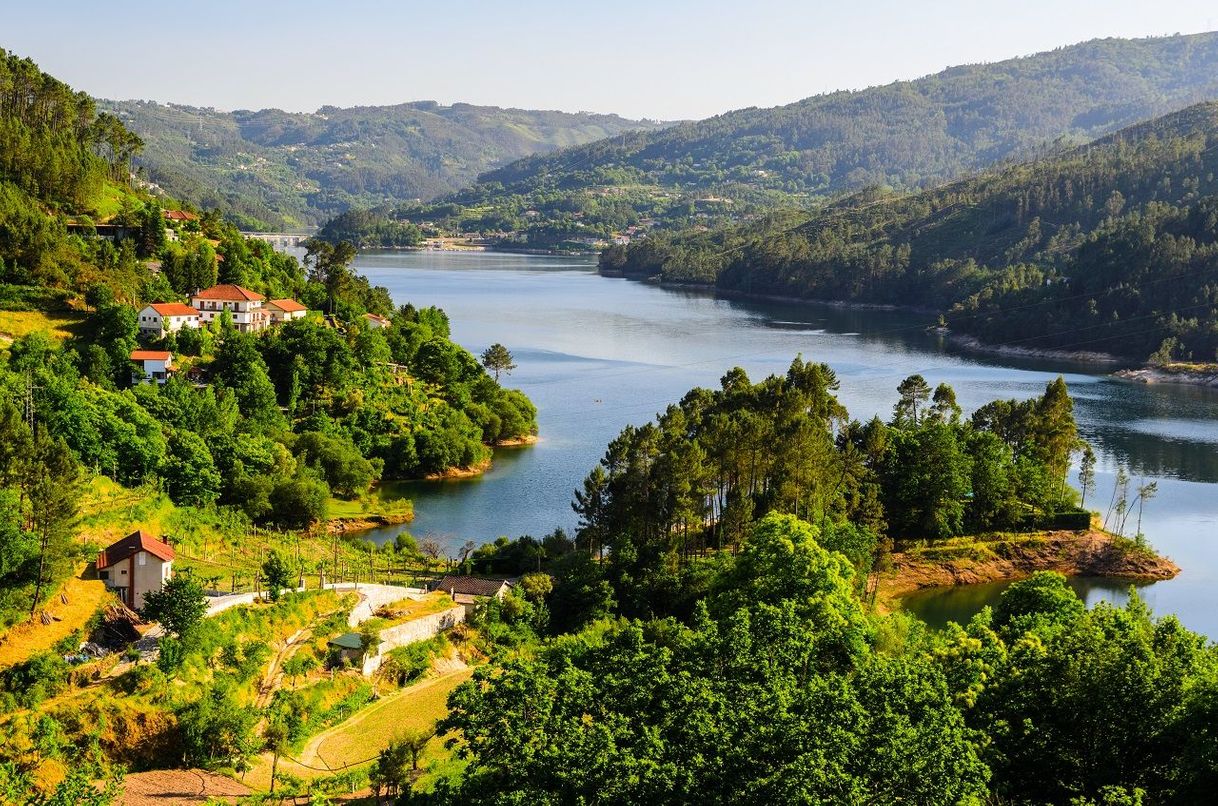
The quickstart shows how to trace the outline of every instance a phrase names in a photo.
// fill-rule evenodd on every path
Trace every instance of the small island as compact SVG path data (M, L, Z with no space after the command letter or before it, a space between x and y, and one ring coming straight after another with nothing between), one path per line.
M957 539L932 546L906 549L892 554L886 563L891 569L878 572L875 593L876 604L886 609L897 607L901 598L917 591L935 588L1025 579L1038 572L1051 571L1071 576L1123 578L1135 582L1149 582L1174 578L1181 570L1175 563L1133 540L1096 528L1077 531L1060 530L1027 534L999 534Z

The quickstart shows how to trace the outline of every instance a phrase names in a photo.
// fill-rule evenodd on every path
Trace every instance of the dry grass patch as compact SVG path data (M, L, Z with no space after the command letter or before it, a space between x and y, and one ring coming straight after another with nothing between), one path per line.
M449 594L437 590L419 598L405 598L379 608L374 615L377 620L375 624L379 629L394 626L426 616L445 611L453 607L454 603Z
M83 321L85 317L81 314L73 312L12 311L0 311L0 338L11 340L23 337L36 332L43 332L56 341L62 341L71 336Z
M58 642L69 636L74 631L83 627L108 597L103 581L71 578L52 597L44 609L52 618L51 623L45 625L38 619L16 625L0 638L0 669L20 663L41 652L49 650Z

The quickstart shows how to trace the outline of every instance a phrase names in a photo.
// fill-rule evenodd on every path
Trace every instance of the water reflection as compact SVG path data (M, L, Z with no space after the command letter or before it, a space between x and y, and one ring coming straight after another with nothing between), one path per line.
M997 582L957 586L950 588L932 588L909 595L901 600L903 608L939 630L950 622L965 623L987 606L996 606L1003 592L1014 582ZM1074 577L1068 579L1068 583L1090 608L1101 601L1121 606L1129 600L1131 589L1136 590L1139 596L1153 604L1152 587L1147 583L1135 583L1125 579L1098 577Z

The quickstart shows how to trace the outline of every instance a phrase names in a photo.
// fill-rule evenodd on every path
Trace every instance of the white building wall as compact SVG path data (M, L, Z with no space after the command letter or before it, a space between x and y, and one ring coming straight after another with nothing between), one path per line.
M458 605L443 612L422 617L381 631L380 641L375 650L366 653L362 666L363 676L370 676L378 670L383 662L385 655L394 649L428 639L466 620L466 609Z

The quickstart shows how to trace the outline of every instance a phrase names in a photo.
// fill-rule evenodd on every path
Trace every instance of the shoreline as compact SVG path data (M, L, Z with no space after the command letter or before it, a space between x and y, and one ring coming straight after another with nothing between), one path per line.
M540 442L540 435L533 434L519 436L497 441L491 447L495 449L502 448L511 448L532 446Z
M934 315L939 313L933 309L918 306L834 300L742 291L733 289L719 289L712 284L700 283L686 283L658 281L650 281L642 279L636 281L671 290L688 290L707 294L724 299L739 299L788 304L799 304L845 310L899 312L915 314ZM623 279L635 279L621 275Z
M470 466L449 468L439 473L428 474L421 480L430 481L439 481L465 479L479 476L490 470L493 465L493 450L501 448L515 448L531 446L540 442L540 437L534 433L498 441L488 446L492 449L492 454L482 461Z
M710 283L682 283L628 275L619 270L597 270L602 277L640 282L670 290L685 290L725 299L740 299L787 304L798 304L842 310L895 312L932 316L940 314L938 310L921 306L849 301L749 292L730 289L721 289ZM941 328L940 333L954 344L969 351L1010 357L1107 364L1113 365L1122 363L1127 360L1111 354L1091 351L1075 351L986 343L974 336ZM927 329L933 329L935 325L929 324Z
M452 480L476 477L488 471L492 466L492 458L488 457L483 460L467 467L452 467L438 473L428 474L422 478L427 481L435 481Z
M898 608L903 597L927 589L1024 579L1039 571L1056 571L1069 576L1095 576L1123 578L1132 581L1160 581L1174 578L1182 571L1173 561L1148 549L1138 549L1128 540L1097 529L1084 532L1058 531L1020 535L1004 535L992 540L948 541L944 544L893 553L891 570L880 574L876 592L877 603L886 609Z
M371 514L363 516L331 518L327 523L327 533L332 535L365 530L408 523L413 520L413 513Z
M1131 369L1122 369L1111 374L1115 377L1135 383L1150 384L1167 384L1197 386L1218 388L1218 370L1211 372L1197 372L1185 370L1174 370L1162 367L1146 366L1141 368Z
M1090 351L1074 351L1049 348L1036 348L1002 344L989 344L974 336L947 330L945 334L947 339L958 346L977 352L1017 358L1030 358L1107 364L1112 365L1124 363L1128 360L1109 353Z

